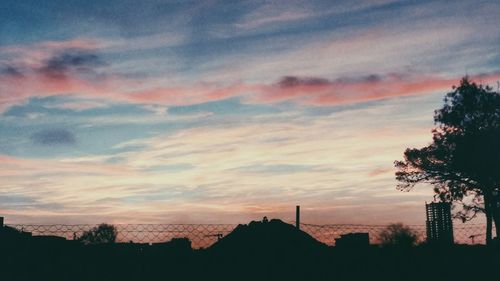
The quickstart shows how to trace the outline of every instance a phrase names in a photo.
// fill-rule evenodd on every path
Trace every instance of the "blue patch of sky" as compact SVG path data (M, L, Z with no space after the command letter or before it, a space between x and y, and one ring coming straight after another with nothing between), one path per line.
M334 28L358 22L361 24L371 24L366 17L366 10L360 10L333 16L325 15L307 18L281 25L274 29L266 30L262 33L249 33L245 36L239 36L238 40L212 37L210 30L220 27L225 28L230 27L259 5L242 2L232 3L219 3L215 5L206 5L190 2L173 2L149 1L145 3L138 4L134 1L119 1L117 5L107 2L91 4L87 1L71 1L70 5L68 1L25 1L21 4L17 1L10 1L6 0L0 15L4 18L0 35L4 42L15 40L21 42L42 36L54 39L58 37L62 39L74 37L74 31L78 30L80 34L88 34L92 29L86 30L85 26L92 27L99 26L99 32L106 34L118 32L120 36L130 37L158 33L163 29L162 23L168 23L169 15L173 15L177 12L185 17L190 17L189 21L184 20L182 24L185 29L180 31L189 37L190 44L176 50L195 63L201 57L226 54L231 51L237 53L251 43L264 41L268 38L300 34L307 36L313 31L330 31ZM332 8L330 1L317 1L313 3L316 13ZM380 9L397 5L389 4L380 6ZM380 21L381 17L374 17L369 21ZM36 30L31 27L37 26Z
M382 105L381 104L380 101L365 101L367 102L362 102L351 104L324 106L310 106L304 108L304 114L308 116L327 116L336 113L354 110L358 110L370 108Z
M4 113L0 125L0 132L2 136L0 143L0 153L14 156L43 158L52 157L71 157L92 154L113 154L121 152L142 150L143 146L139 145L113 148L119 144L136 139L144 139L161 134L166 135L172 134L180 130L204 126L218 126L242 124L248 123L253 116L283 112L284 107L265 105L244 104L237 98L195 105L171 107L168 112L168 118L163 119L141 105L125 104L110 104L105 108L93 108L75 111L71 109L57 108L52 107L75 100L70 97L58 97L32 98L23 105L14 106ZM66 130L74 135L76 142L70 146L39 146L31 140L33 135L42 130ZM212 115L197 118L196 114L208 113ZM42 114L39 116L30 119L30 114ZM133 121L147 117L144 121L138 122ZM191 115L195 118L182 118ZM146 119L151 115L151 120ZM104 117L104 121L99 120Z
M492 59L487 62L486 61L486 66L494 72L496 73L500 73L500 53L496 52L498 53L492 57ZM495 85L494 89L496 89L498 90ZM500 43L500 38L498 40ZM498 48L497 46L496 48Z
M23 195L17 195L13 194L1 195L0 193L0 204L4 207L15 210L26 210L26 208L35 208L49 210L59 210L65 207L61 204L55 203L42 203L34 197Z
M110 32L119 33L123 36L135 36L160 32L178 21L192 41L192 49L187 50L189 54L194 55L227 51L248 43L244 40L219 40L215 46L210 46L209 41L213 39L210 35L211 28L234 24L261 4L256 2L219 2L214 5L202 2L182 1L145 1L140 3L136 1L126 0L101 2L52 0L48 1L27 1L3 0L0 5L0 35L3 44L16 42L30 41L41 36L66 38L74 36L76 30L80 34L88 34L94 32L106 33L106 29ZM288 22L270 30L264 29L265 33L249 33L249 40L262 40L269 36L277 36L286 34L309 33L314 30L319 31L350 25L371 26L375 23L396 18L404 8L420 5L433 1L399 1L376 5L369 5L365 8L351 10L347 9L344 13L322 14L322 12L330 10L335 13L334 6L342 8L353 5L352 1L338 2L334 4L330 1L307 1L316 15L296 21Z
M32 42L34 38L38 40L42 37L57 39L62 39L74 36L75 32L82 34L97 32L101 34L106 28L118 30L124 34L143 34L145 30L160 30L165 27L157 21L162 18L169 19L168 15L176 13L179 7L188 5L177 5L178 1L159 5L162 1L139 2L130 0L119 0L99 2L80 0L76 1L54 0L43 1L33 0L20 1L14 0L2 0L0 4L0 35L2 44L23 43ZM96 30L96 26L102 27Z
M26 103L10 107L7 111L2 114L3 116L24 117L28 117L30 113L40 113L55 116L71 116L72 118L81 117L86 117L108 115L124 115L143 114L149 111L143 107L134 104L116 103L108 101L102 101L102 106L92 107L85 109L77 110L69 108L64 108L65 103L72 103L85 102L87 101L99 103L99 101L90 99L91 100L75 98L70 95L65 96L35 97L30 98Z
M36 202L36 200L31 197L22 195L16 195L9 194L5 195L0 195L0 203L5 206L10 205L8 206L17 205L23 205L32 204Z
M104 108L95 108L78 111L67 109L46 107L68 100L67 98L55 97L48 98L32 98L25 104L12 107L3 114L4 117L0 123L0 131L3 137L0 143L0 152L10 155L29 157L72 156L78 156L87 154L102 153L119 143L138 138L150 137L155 124L128 124L124 121L121 125L92 123L92 118L109 117L118 119L138 117L153 113L138 105L119 104ZM56 146L50 147L37 145L31 141L31 136L41 130L65 129L75 135L76 143L71 146ZM29 118L30 114L44 114L33 119ZM168 130L168 122L163 128Z
M139 151L145 147L141 145L137 145L113 148L117 145L135 139L144 139L161 134L165 135L172 134L180 130L204 126L232 126L260 121L251 120L255 116L267 115L275 122L285 122L290 121L286 115L280 117L279 113L297 111L306 116L313 118L324 116L339 112L366 108L394 103L400 104L399 100L408 100L408 104L416 102L430 108L429 112L441 105L442 95L433 95L421 97L403 97L398 99L381 101L373 101L349 105L318 107L298 106L291 103L284 103L272 105L243 104L238 98L187 106L177 106L169 108L168 115L180 117L210 112L211 116L184 120L175 118L163 121L156 120L137 123L124 121L117 123L113 120L141 118L147 115L154 116L154 114L140 105L119 104L110 106L106 108L97 108L79 111L67 109L49 108L45 106L73 100L63 97L33 98L25 104L16 106L7 111L3 116L16 117L14 122L9 122L5 119L0 122L0 132L3 136L0 145L0 153L14 156L29 157L62 157L79 156L91 154L113 154L129 151ZM42 146L34 144L31 139L32 135L42 130L65 129L75 135L76 143L70 146ZM393 108L397 116L411 113L407 106L397 106ZM98 119L89 126L89 120L100 117L112 117L112 124L99 123ZM33 120L25 117L31 113L43 113L44 115ZM428 120L422 120L428 127L432 122L432 115ZM109 160L119 162L120 159Z
M176 106L170 107L168 111L170 114L187 115L198 113L210 112L219 115L243 115L264 114L277 113L282 110L273 105L253 104L246 104L242 103L240 98L230 98L224 100L204 103L192 105L184 106Z

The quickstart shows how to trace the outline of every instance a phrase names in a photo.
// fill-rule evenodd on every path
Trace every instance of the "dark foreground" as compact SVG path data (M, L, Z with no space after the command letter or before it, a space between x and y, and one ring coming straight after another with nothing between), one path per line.
M29 238L0 236L0 280L195 280L467 280L485 279L497 281L500 262L500 249L472 246L437 247L421 246L406 249L373 247L340 249L326 246L318 242L308 235L280 221L272 221L268 223L252 223L248 226L240 227L211 247L203 250L192 250L188 241L182 239L167 243L152 245L134 244L83 245L78 242L48 237L42 238Z

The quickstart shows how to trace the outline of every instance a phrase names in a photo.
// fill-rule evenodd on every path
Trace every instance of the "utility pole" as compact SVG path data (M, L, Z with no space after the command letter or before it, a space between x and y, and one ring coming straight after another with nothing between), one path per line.
M299 229L300 229L300 207L298 204L296 207L296 228Z

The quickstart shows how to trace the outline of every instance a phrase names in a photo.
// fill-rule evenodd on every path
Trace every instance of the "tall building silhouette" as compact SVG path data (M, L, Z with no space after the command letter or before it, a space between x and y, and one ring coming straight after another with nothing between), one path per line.
M427 239L428 243L450 244L454 243L453 231L453 227L451 215L451 204L446 202L433 202L426 205L426 213L427 221L426 219Z

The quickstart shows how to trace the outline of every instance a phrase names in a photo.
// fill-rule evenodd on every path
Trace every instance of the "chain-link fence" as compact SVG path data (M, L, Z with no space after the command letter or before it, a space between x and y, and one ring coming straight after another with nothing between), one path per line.
M387 228L387 225L367 225L345 224L327 224L323 225L309 224L301 224L301 229L312 236L316 239L326 244L331 245L335 245L335 239L344 234L353 233L368 233L371 245L380 243L381 234L383 230ZM455 243L462 244L485 244L485 240L486 226L482 224L465 224L454 226L453 230ZM417 236L419 242L424 242L426 239L426 225L407 225Z
M208 247L232 231L238 225L230 224L115 224L118 233L117 242L123 242L146 243L158 243L170 241L173 238L185 237L190 239L194 248L204 248ZM381 233L388 225L332 224L310 224L302 223L299 228L316 239L328 245L335 245L335 239L340 237L340 235L351 233L369 233L370 243L375 244L379 243ZM60 236L70 240L80 236L97 225L65 225L61 224L49 225L40 225L14 224L9 226L19 230L32 233L32 235L47 235ZM454 226L454 238L456 243L465 244L485 244L485 225L481 224L464 224ZM408 225L418 236L419 241L422 242L426 240L426 229L425 225Z
M173 238L180 238L182 237L189 238L194 248L202 248L210 246L218 240L232 231L238 225L228 224L116 224L117 236L117 242L150 243L160 243L169 241ZM52 225L14 224L8 226L36 235L47 236L45 235L59 236L71 240L75 239L96 226L88 224L70 225L56 224Z

